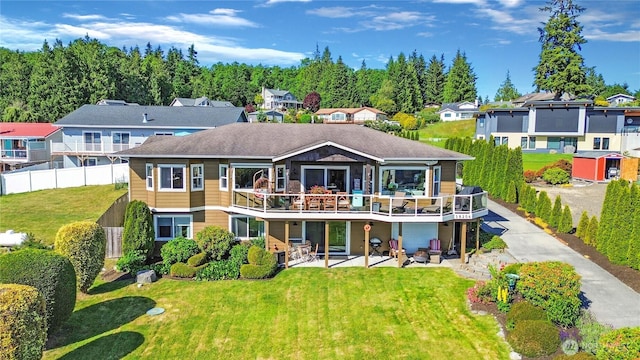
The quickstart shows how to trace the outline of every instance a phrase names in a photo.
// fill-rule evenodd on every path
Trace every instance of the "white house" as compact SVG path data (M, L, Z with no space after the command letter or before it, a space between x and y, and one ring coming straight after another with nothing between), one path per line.
M268 110L273 109L286 109L293 108L295 109L302 108L302 102L298 101L294 95L288 91L284 90L276 89L269 89L262 87L261 95L263 99L262 109Z
M625 103L634 101L635 97L625 94L618 94L611 96L606 99L609 104L613 106L614 106Z
M440 116L441 121L454 121L473 118L479 111L477 101L476 103L468 102L461 102L457 103L447 103L443 104L438 112Z
M366 121L371 120L386 120L386 115L384 112L374 108L368 107L361 107L357 108L328 108L320 109L315 113L323 123L349 123L362 124Z

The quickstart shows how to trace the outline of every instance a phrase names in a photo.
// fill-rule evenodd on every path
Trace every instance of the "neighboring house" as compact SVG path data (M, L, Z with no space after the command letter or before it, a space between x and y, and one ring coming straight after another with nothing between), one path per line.
M545 101L553 101L555 97L555 93L545 92L540 92L536 93L532 93L526 94L518 98L511 101L514 107L519 107L523 106L526 102ZM562 101L569 101L575 98L567 93L564 93L559 100Z
M466 155L394 136L358 125L326 125L255 123L251 124L233 124L181 137L152 137L140 146L116 154L130 160L129 199L147 202L153 214L157 241L166 241L178 236L192 238L206 226L216 225L232 231L239 240L264 236L269 251L283 251L288 244L309 241L321 254L346 256L365 254L364 225L370 226L372 236L383 240L383 250L388 250L388 238L402 238L402 246L410 254L422 247L429 247L430 239L440 239L442 250L456 249L465 244L468 222L476 222L488 213L486 192L469 195L456 195L456 170L458 162L473 159Z
M200 106L221 107L235 107L231 102L227 101L218 101L210 100L206 97L200 97L195 99L189 98L174 98L169 106Z
M492 135L496 145L506 144L511 148L521 147L524 152L588 153L592 159L595 151L613 160L607 167L620 169L619 161L610 155L611 153L626 154L630 156L640 157L640 108L622 107L594 107L591 100L582 101L538 101L526 102L524 107L489 109L476 120L476 139L489 139Z
M468 119L472 119L478 113L479 109L477 103L467 102L461 102L459 103L447 103L443 104L438 112L440 116L441 121L454 121Z
M6 122L0 124L0 171L4 171L11 170L39 163L50 161L50 153L49 140L61 139L59 128L49 123L22 123Z
M635 97L625 94L617 94L612 96L611 96L606 99L609 104L613 106L634 101L635 101Z
M184 106L120 106L84 105L56 122L55 125L62 128L62 139L51 142L51 151L55 167L68 167L102 165L122 161L112 153L140 145L151 135L171 135L180 136L237 122L248 122L244 108L238 107Z
M249 122L259 122L259 116L261 113L264 114L266 121L273 122L280 122L280 123L284 121L284 113L280 112L276 110L266 110L268 111L261 110L257 110L259 111L255 111L248 114L248 118Z
M100 105L119 106L137 106L140 104L134 103L127 103L126 101L122 100L103 99L99 101L98 101L96 105Z
M262 109L267 110L276 109L280 110L291 109L289 108L296 109L302 108L302 102L298 101L294 95L288 91L284 90L274 89L269 89L262 87L261 95L263 99Z
M386 115L384 112L374 108L368 107L361 107L357 108L329 108L319 109L315 114L324 124L362 124L366 121L380 120L381 121L386 120Z

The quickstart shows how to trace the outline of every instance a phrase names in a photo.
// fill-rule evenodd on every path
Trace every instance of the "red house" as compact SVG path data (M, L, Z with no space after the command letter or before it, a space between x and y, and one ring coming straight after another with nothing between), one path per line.
M612 152L612 153L596 151L575 154L573 159L572 176L575 179L579 179L591 181L606 181L610 179L619 177L620 174L621 162L624 156L618 153Z

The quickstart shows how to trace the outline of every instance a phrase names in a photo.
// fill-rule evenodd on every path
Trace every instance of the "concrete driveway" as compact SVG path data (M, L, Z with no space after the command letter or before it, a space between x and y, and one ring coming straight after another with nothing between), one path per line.
M484 219L487 223L499 225L507 229L501 236L508 246L508 252L520 262L557 260L571 264L581 276L582 290L588 308L600 323L609 324L616 328L640 326L640 294L627 286L609 273L542 230L536 226L493 201L489 201L489 209L494 213Z

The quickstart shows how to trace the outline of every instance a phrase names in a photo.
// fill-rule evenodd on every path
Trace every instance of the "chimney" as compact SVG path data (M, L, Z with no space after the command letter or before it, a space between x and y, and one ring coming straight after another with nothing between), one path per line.
M143 116L143 123L147 123L148 121L148 117L147 113L144 113Z

